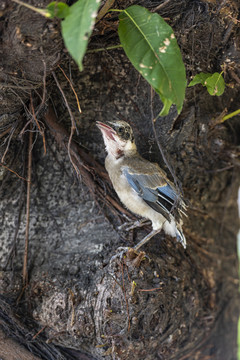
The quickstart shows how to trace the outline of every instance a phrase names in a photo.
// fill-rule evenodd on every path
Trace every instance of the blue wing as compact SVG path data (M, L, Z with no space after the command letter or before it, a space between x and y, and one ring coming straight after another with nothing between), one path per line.
M169 184L166 180L160 173L146 174L131 173L128 167L123 168L123 174L125 175L127 180L129 184L148 205L156 211L160 213L169 221L171 220L171 215L177 216L176 215L180 216L179 211L183 212L185 206L182 199L173 186Z

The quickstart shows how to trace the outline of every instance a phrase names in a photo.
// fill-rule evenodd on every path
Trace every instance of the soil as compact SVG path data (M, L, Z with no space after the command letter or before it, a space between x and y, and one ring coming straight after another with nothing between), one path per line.
M223 96L210 96L200 84L187 90L182 114L178 115L174 105L168 115L153 122L162 107L160 100L129 62L122 49L86 54L82 73L67 53L60 35L60 24L58 20L49 20L11 1L3 0L0 5L0 133L1 145L0 190L1 196L0 271L0 324L5 337L10 340L8 347L9 357L0 352L2 359L14 358L12 341L26 348L30 354L43 359L135 359L139 360L174 359L202 359L237 360L237 323L239 315L239 287L236 239L239 226L237 207L237 193L239 185L239 156L240 128L239 115L221 123L222 112L230 113L239 109L240 87L240 57L239 2L234 0L214 1L167 0L163 1L138 1L134 3L156 11L173 27L182 53L188 79L200 72L222 72L227 85ZM147 256L130 252L122 259L112 257L120 246L133 246L151 229L147 226L128 232L118 230L118 226L136 218L123 207L113 190L103 165L105 153L101 135L95 124L96 120L105 121L119 118L130 123L134 131L139 152L147 159L158 162L171 178L172 168L188 205L188 217L184 222L184 231L187 241L186 251L172 238L162 233L156 236L142 249ZM109 13L96 24L89 45L91 50L117 44L117 13ZM27 220L26 213L30 213L27 277L22 278ZM125 0L111 5L117 8L125 8L134 2ZM30 0L31 4L43 8L49 1ZM66 76L70 79L79 100L82 112L79 113L75 95ZM74 123L76 128L70 145L69 138ZM27 180L31 172L31 187L27 187ZM8 343L1 335L0 344Z

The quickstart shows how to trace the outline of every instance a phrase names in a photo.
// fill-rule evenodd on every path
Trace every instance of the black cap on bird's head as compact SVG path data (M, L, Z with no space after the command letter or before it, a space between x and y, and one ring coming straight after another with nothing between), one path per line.
M107 123L116 131L116 133L120 139L126 141L130 140L132 142L134 141L134 137L133 132L131 127L127 122L120 120L116 121L112 121Z
M133 132L131 126L126 122L121 120L118 120L114 121L108 121L105 123L98 121L97 122L97 126L103 133L103 131L110 135L110 139L111 138L113 134L120 138L120 140L124 141L128 141L129 139L132 143L134 141L134 137Z
M101 131L103 136L107 151L113 154L116 158L120 158L119 154L123 154L128 151L132 151L136 149L133 132L131 126L127 122L120 120L114 121L109 121L105 123L98 121L96 125Z

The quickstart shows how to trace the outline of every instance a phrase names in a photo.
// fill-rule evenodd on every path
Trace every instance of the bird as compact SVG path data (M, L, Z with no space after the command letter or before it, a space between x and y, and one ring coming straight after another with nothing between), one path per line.
M143 218L151 220L152 224L152 231L141 240L133 249L137 251L153 237L163 229L165 233L176 238L186 249L186 240L182 228L183 222L182 218L186 213L187 206L179 192L174 185L168 178L164 170L156 163L151 162L145 159L138 153L132 128L126 121L117 120L103 122L99 121L96 122L97 127L101 130L107 154L105 161L105 167L112 183L113 187L121 201L131 212Z

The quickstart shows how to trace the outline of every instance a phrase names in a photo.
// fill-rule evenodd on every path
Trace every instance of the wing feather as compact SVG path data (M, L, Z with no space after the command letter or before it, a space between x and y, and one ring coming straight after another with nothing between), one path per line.
M184 214L185 205L179 194L177 194L177 191L171 183L167 181L165 177L159 172L148 174L136 173L130 172L129 167L124 167L123 172L129 184L148 205L156 211L160 213L170 222L171 215L180 217L182 212Z

